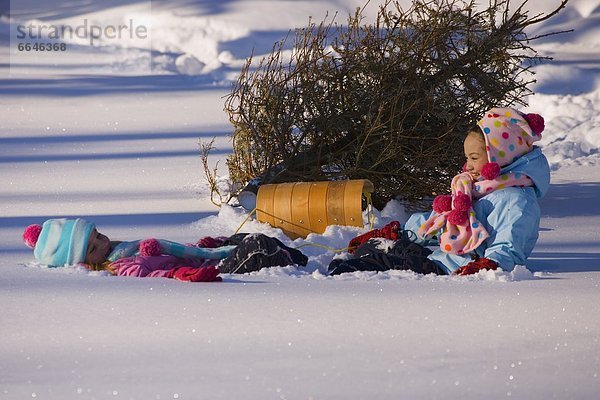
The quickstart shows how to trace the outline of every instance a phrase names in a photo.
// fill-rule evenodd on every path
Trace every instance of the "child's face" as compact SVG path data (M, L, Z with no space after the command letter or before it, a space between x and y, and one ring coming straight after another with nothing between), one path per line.
M478 179L480 175L481 170L486 163L488 163L488 159L486 151L485 142L479 133L469 133L465 139L464 144L464 151L467 162L466 163L466 169L468 173L470 173L473 179Z
M90 264L99 264L105 261L110 251L110 241L108 237L100 233L95 229L94 229L89 237L85 263Z

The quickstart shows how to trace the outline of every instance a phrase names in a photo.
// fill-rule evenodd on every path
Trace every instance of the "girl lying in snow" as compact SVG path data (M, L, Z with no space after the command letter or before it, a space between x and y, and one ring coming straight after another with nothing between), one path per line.
M549 165L540 148L532 144L540 139L544 126L544 119L538 114L524 114L512 108L493 108L467 134L464 143L466 162L462 173L454 177L451 184L451 195L442 195L434 199L432 212L413 214L402 228L398 222L394 222L382 229L369 232L354 239L348 247L356 249L353 260L334 260L329 267L332 274L361 270L408 269L423 273L452 274L472 274L484 269L491 270L498 268L509 271L517 264L524 264L536 244L540 219L540 210L537 199L543 197L548 189L550 181ZM385 249L372 237L382 237L395 241ZM432 252L424 246L440 246Z
M196 245L187 245L165 240L150 239L124 242L110 241L108 237L98 232L94 224L83 219L49 219L42 225L28 225L23 235L24 243L34 249L34 255L37 261L43 264L57 267L67 265L82 264L91 270L105 270L120 276L157 277L172 278L184 281L206 282L223 280L218 276L221 271L229 273L256 271L268 266L306 265L308 259L299 251L288 247L276 239L260 234L237 234L228 238L222 237L215 238L209 237L202 238Z

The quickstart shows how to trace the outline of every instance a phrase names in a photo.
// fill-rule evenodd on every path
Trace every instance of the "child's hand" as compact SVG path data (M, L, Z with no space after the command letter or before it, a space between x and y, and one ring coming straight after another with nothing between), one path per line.
M456 275L469 275L474 274L482 270L495 270L498 268L498 264L494 261L486 258L479 258L478 260L470 262L470 263L457 269L453 274Z

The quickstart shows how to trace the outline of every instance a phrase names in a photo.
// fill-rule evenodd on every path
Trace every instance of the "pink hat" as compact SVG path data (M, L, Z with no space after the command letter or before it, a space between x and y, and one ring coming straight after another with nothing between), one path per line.
M493 108L485 114L478 124L481 127L486 144L486 151L488 156L489 164L482 169L482 176L486 179L494 179L499 173L501 167L511 164L523 155L531 151L534 143L542 138L541 133L544 129L544 119L538 114L523 114L516 109L508 108Z

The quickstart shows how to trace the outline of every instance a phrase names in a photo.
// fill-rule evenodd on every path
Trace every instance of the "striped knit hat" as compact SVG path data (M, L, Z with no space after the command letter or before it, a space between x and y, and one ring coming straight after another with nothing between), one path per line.
M95 224L79 218L75 219L66 219L50 219L44 222L43 226L37 225L31 225L26 228L23 237L25 244L34 249L34 255L37 261L43 264L54 266L72 265L85 261L88 243L91 232L95 229Z

